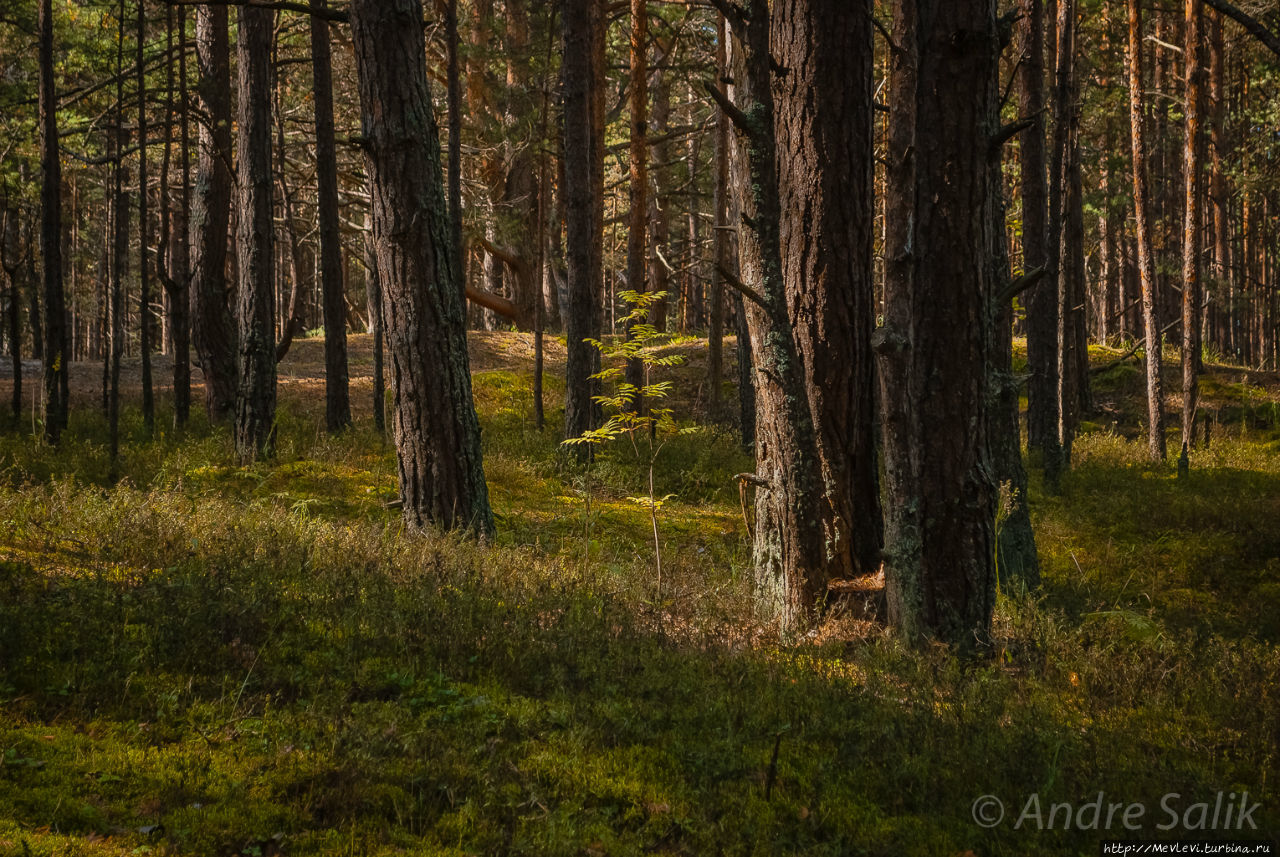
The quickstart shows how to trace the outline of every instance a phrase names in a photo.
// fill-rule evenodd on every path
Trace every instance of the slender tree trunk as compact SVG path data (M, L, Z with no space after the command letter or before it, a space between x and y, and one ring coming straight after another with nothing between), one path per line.
M1166 446L1164 433L1161 367L1161 334L1157 318L1151 226L1149 216L1150 198L1146 168L1147 152L1145 139L1142 94L1143 70L1141 13L1140 0L1128 0L1129 34L1129 50L1128 54L1130 118L1134 180L1134 199L1138 264L1141 286L1143 321L1145 337L1148 413L1148 446L1151 459L1158 462L1166 460Z
M670 247L670 196L663 191L670 186L671 147L667 136L669 129L671 107L670 82L662 65L666 63L669 55L663 51L656 58L656 66L651 72L652 109L650 119L655 140L652 145L654 165L648 170L651 184L646 206L647 227L649 231L647 287L651 293L667 293L664 297L655 300L650 309L648 321L660 332L667 331L670 308L675 302L671 294Z
M1219 322L1216 335L1222 352L1228 354L1231 350L1231 318L1233 294L1230 269L1229 202L1223 166L1223 158L1226 153L1226 139L1224 131L1225 107L1222 17L1220 12L1214 11L1209 14L1210 29L1209 40L1209 82L1211 106L1210 126L1211 146L1211 173L1209 193L1213 215L1213 273L1211 286Z
M876 334L884 402L884 457L886 488L886 592L891 624L910 640L933 636L967 648L985 639L994 603L996 490L989 445L992 302L989 204L994 87L999 49L994 0L899 0L895 3L894 38L901 49L894 54L891 74L885 301L885 325Z
M1185 76L1185 130L1184 163L1185 201L1182 272L1183 285L1182 304L1183 337L1182 344L1182 448L1185 453L1194 443L1195 416L1198 403L1197 357L1200 350L1200 314L1201 294L1200 257L1202 248L1200 178L1201 153L1200 114L1202 83L1200 5L1199 0L1185 0L1185 40L1184 44Z
M240 7L238 18L237 64L239 86L237 99L239 212L237 221L238 283L237 301L238 381L235 409L235 439L237 455L243 464L271 454L276 402L276 352L273 290L274 242L272 208L272 146L271 142L270 61L274 12L266 8Z
M648 73L647 64L648 20L646 0L631 0L631 17L629 81L630 130L629 149L629 207L627 245L627 289L642 294L646 289L648 186L647 158L648 154L647 126L648 120ZM626 364L626 382L638 388L643 385L643 368L639 359L631 359ZM628 340L633 336L634 321L627 321L625 334ZM638 400L634 405L639 409L644 406Z
M789 310L814 423L825 499L822 520L830 576L844 578L875 573L879 569L882 535L877 452L875 441L874 360L870 345L874 319L872 235L873 207L872 9L869 0L798 0L777 6L773 20L772 49L777 60L789 70L777 90L777 141L782 215L780 249Z
M454 254L454 269L462 273L463 251L461 198L461 170L462 90L459 59L458 0L447 0L445 8L446 50L448 150L447 155L447 173L451 247ZM465 276L460 278L460 285L465 289Z
M41 162L41 254L43 269L44 309L44 436L49 443L56 444L67 425L68 407L66 396L69 355L66 348L66 319L61 242L62 227L61 208L61 168L56 110L57 106L54 76L52 0L40 0L37 23L39 35L39 99Z
M728 174L728 120L723 111L718 111L714 127L713 218L712 254L713 260L711 275L708 359L709 369L710 403L713 417L718 416L722 396L724 311L724 273L728 264L727 184ZM717 26L716 43L716 86L723 95L727 89L724 79L727 75L726 52L727 25L722 16Z
M14 257L18 254L19 232L18 227L19 209L5 206L3 213L3 226L0 230L0 252L3 256L3 267L9 284L9 309L8 316L10 353L13 372L13 381L11 405L13 425L15 429L20 427L23 395L22 359L21 296L19 273L21 267ZM28 246L27 253L33 253L34 249Z
M152 324L149 255L151 241L148 205L148 182L146 92L145 58L144 54L146 24L144 0L137 0L135 68L136 72L138 109L139 188L138 193L139 216L139 337L141 360L142 408L145 429L149 436L154 430L154 398L151 351Z
M382 297L382 289L379 278L377 253L373 243L372 215L366 211L366 226L364 232L364 246L366 277L366 292L371 331L374 339L373 348L373 412L375 427L379 434L385 434L385 400L384 347ZM370 198L372 198L372 187L370 186Z
M346 328L346 307L343 274L332 86L329 23L312 14L310 21L314 90L316 139L317 199L320 251L320 272L325 333L326 422L329 432L339 431L351 425ZM312 8L325 9L327 0L312 0Z
M108 375L108 403L109 449L111 476L116 476L119 453L120 370L125 348L125 288L124 281L127 270L130 209L124 186L124 150L128 138L124 129L123 95L124 91L124 0L120 0L117 34L115 128L113 158L113 253L110 302L110 351Z
M1030 448L1041 450L1046 482L1056 485L1060 463L1058 436L1057 280L1049 255L1050 239L1046 182L1044 71L1044 0L1021 0L1023 56L1019 69L1020 113L1033 123L1021 136L1023 232L1023 266L1026 271L1044 268L1049 274L1030 290L1027 317L1027 342L1030 377L1028 384L1028 441Z
M236 332L229 308L226 270L231 194L231 131L230 70L227 7L205 3L197 7L196 48L200 74L197 92L199 110L206 120L199 123L197 171L191 217L192 274L190 287L191 337L204 379L207 412L211 421L226 420L233 412L236 394Z
M190 215L190 174L187 75L185 42L186 38L186 10L180 5L176 11L179 38L178 65L180 172L179 201L169 228L164 284L169 298L169 324L173 351L174 425L180 430L188 422L190 406L190 319L189 315L190 247L187 233ZM169 82L166 111L169 121L166 131L166 158L171 147L173 83ZM166 180L164 190L168 201L171 188Z
M596 56L602 47L604 21L600 0L566 0L561 14L563 27L562 94L564 137L564 196L566 231L565 242L567 263L566 366L565 437L579 437L596 425L596 407L592 400L598 385L590 378L599 364L598 353L584 340L599 337L601 309L603 197L596 192L603 175L603 166L594 163L604 144L598 137L597 105L603 81L598 76ZM578 444L574 448L589 456L589 444Z
M828 569L822 522L823 486L802 363L789 321L780 236L782 217L777 166L775 113L770 56L770 12L766 0L751 0L737 9L728 7L733 37L730 67L733 80L728 111L736 129L730 150L731 181L744 227L738 231L742 279L757 297L745 308L755 366L756 414L756 488L753 569L757 606L764 617L778 622L784 635L800 629L825 593Z
M353 0L350 9L372 201L373 231L380 285L385 289L383 312L391 353L396 404L394 412L400 491L406 525L420 531L432 526L462 529L486 536L494 526L483 472L479 426L473 402L465 330L464 301L452 250L436 126L426 73L421 4L416 0Z

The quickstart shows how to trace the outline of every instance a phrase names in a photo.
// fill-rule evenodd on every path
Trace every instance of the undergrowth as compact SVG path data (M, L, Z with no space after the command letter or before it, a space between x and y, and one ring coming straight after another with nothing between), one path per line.
M541 854L1094 855L1103 836L1160 839L1161 797L1177 792L1179 806L1247 790L1260 832L1280 832L1280 801L1274 780L1280 741L1279 453L1260 427L1222 434L1193 454L1190 480L1144 462L1142 444L1108 429L1081 436L1060 495L1031 494L1046 583L1039 593L1002 598L989 653L964 661L939 648L913 651L839 609L805 641L785 647L753 618L745 572L750 553L734 474L750 467L729 429L674 437L657 465L658 491L675 495L663 510L664 599L654 602L648 513L627 502L647 475L644 463L607 451L592 472L592 538L584 541L578 474L557 452L556 431L532 428L527 372L502 368L476 373L488 477L500 531L492 545L404 533L393 509L395 467L390 445L364 425L333 439L320 432L319 402L285 398L275 461L240 469L223 430L202 424L148 440L135 413L126 412L122 481L108 482L101 419L82 411L56 452L14 433L0 436L0 854ZM1080 805L1100 794L1149 807L1141 832L1013 829L1026 798ZM993 829L974 823L973 802L984 794L1001 798L1009 816ZM554 383L547 422L556 426Z

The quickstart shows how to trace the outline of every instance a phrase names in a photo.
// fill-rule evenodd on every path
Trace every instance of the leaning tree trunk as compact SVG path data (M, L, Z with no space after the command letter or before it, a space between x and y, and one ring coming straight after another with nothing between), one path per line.
M230 169L232 155L229 46L227 8L213 4L201 4L197 9L196 46L200 76L197 91L199 109L205 120L199 123L197 171L191 217L191 248L190 318L192 342L204 377L207 412L210 420L224 420L232 414L236 398L235 330L227 299L226 266L232 179Z
M873 207L872 15L871 0L798 0L775 7L772 42L776 59L789 70L777 88L777 139L782 216L780 245L789 309L816 431L818 454L826 500L822 515L830 574L838 578L872 574L879 570L882 533L877 454L875 439L874 360L870 345L874 316L872 237Z
M237 222L238 275L237 312L238 351L234 433L237 455L243 464L270 453L276 406L276 355L273 288L274 259L272 202L270 68L273 11L264 8L240 7L238 21L238 164L239 206Z
M1157 319L1150 211L1150 198L1146 168L1147 159L1142 98L1143 72L1140 0L1128 0L1129 37L1128 56L1130 117L1134 187L1135 226L1145 340L1148 412L1148 446L1151 459L1157 462L1165 461L1167 455L1163 418L1163 399L1161 369L1161 332Z
M566 356L565 438L577 438L595 426L597 408L592 399L598 386L591 378L599 364L599 354L584 340L600 338L600 290L602 279L602 242L603 198L596 193L598 165L594 163L604 141L598 138L597 105L603 82L598 76L596 56L600 50L603 31L601 0L566 0L561 15L563 24L562 99L564 142L564 201L566 228L567 294L565 318ZM589 456L590 444L577 444L573 448Z
M39 49L39 110L42 177L41 196L41 254L43 269L44 311L44 436L48 442L56 444L67 425L68 405L66 397L69 354L66 348L66 317L61 244L61 168L56 110L57 106L54 77L52 0L40 0L38 15Z
M721 104L735 126L730 153L730 182L740 210L739 251L744 292L751 296L746 312L755 367L756 413L756 473L750 478L756 485L753 571L758 609L766 619L777 620L784 634L793 633L805 623L826 589L828 570L822 512L824 492L802 362L790 324L782 265L780 229L782 217L777 166L773 92L771 88L770 17L767 0L752 0L738 7L720 3L732 29L731 93Z
M319 226L321 290L323 297L323 316L325 336L326 423L330 432L340 431L351 424L348 371L345 294L344 290L332 86L329 23L315 14L310 19L315 111L317 181L317 213ZM312 0L312 8L325 9L326 0Z
M395 405L394 416L401 500L406 524L419 531L432 526L470 530L482 535L493 532L494 523L483 473L479 425L473 402L465 330L465 307L450 240L449 216L445 201L439 143L426 72L420 0L353 0L350 8L370 184L374 242L394 383Z
M1184 56L1186 67L1185 90L1185 135L1184 158L1185 202L1182 269L1183 281L1182 308L1183 337L1182 348L1182 447L1184 454L1194 443L1194 430L1198 396L1197 359L1200 349L1200 314L1201 292L1200 257L1202 248L1200 174L1201 155L1200 110L1202 65L1200 55L1201 14L1198 0L1185 0L1185 33Z
M884 459L886 486L886 591L890 622L909 640L933 636L968 648L986 637L994 602L995 492L988 446L992 299L988 205L994 88L998 47L994 0L900 0L895 5L894 38L901 49L892 57L884 325L876 334L884 402Z

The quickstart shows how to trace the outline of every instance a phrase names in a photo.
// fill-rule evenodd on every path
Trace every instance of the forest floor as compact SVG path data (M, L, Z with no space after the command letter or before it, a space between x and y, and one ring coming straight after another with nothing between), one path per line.
M862 604L839 605L802 641L785 643L751 614L745 513L733 475L750 467L729 421L671 440L658 460L663 577L658 585L648 512L627 498L644 493L646 469L621 441L587 473L558 454L563 344L549 342L546 430L532 425L530 338L501 332L470 337L489 485L499 530L491 545L405 534L388 503L396 497L394 452L371 427L370 340L352 337L354 429L334 438L323 433L323 353L319 340L298 340L280 371L279 451L270 463L236 467L227 433L197 417L183 434L169 429L169 399L162 391L156 436L145 435L128 366L121 479L109 480L99 365L73 365L73 425L56 451L21 431L0 433L0 855L641 854L1097 855L1103 839L1207 840L1280 836L1280 378L1215 364L1204 381L1212 443L1192 451L1190 476L1144 460L1142 374L1135 360L1093 376L1095 401L1058 494L1045 494L1033 467L1030 499L1045 581L1037 592L1001 591L990 651L967 661L939 647L911 652L864 618ZM712 425L701 340L674 345L690 362L671 370L677 419ZM1102 368L1121 353L1099 348L1092 358ZM0 402L8 403L11 379L0 373ZM726 383L726 415L737 397Z

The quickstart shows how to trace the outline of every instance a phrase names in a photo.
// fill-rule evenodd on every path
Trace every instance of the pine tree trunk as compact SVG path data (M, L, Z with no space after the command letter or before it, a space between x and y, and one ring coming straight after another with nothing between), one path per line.
M1201 150L1200 122L1201 80L1200 18L1199 0L1185 0L1185 134L1184 157L1185 204L1184 215L1182 275L1183 283L1182 306L1183 337L1182 344L1182 447L1184 452L1194 445L1194 430L1198 396L1197 359L1200 349L1200 309L1201 297L1200 256L1202 248L1200 178Z
M310 18L310 33L313 71L316 137L317 197L320 252L320 272L325 336L326 424L330 432L340 431L351 424L346 327L346 307L343 274L332 86L329 23L313 14ZM324 9L327 0L312 0L313 8Z
M274 13L269 9L254 7L239 8L237 49L238 85L237 103L239 208L237 222L238 280L236 320L238 351L234 433L237 456L245 464L271 453L276 401L276 351L273 289L274 235L272 208L272 162L270 84L270 60Z
M152 325L149 254L151 240L148 210L148 183L146 89L145 60L145 4L143 0L137 0L135 69L136 73L138 109L139 188L138 192L139 222L139 341L141 360L142 409L145 430L150 435L154 430L154 400L152 362Z
M994 79L999 48L993 0L899 0L895 3L894 38L901 50L894 52L891 78L884 325L875 336L882 380L886 493L886 594L891 624L908 639L935 637L968 648L986 637L995 600L995 488L989 446L992 300L988 203Z
M464 301L452 250L437 130L426 74L421 5L417 0L353 0L350 9L372 202L373 240L377 258L378 282L383 291L383 313L392 366L395 401L394 418L400 491L406 525L418 531L434 527L468 530L481 535L492 533L494 524L483 473L479 426L473 402L465 330Z
M732 19L731 95L735 131L730 149L731 183L744 227L738 231L742 280L759 298L745 307L755 368L756 414L756 488L753 569L757 607L764 617L778 622L784 634L794 633L806 622L825 591L828 569L821 517L824 493L802 363L788 317L787 296L782 267L780 227L782 218L777 167L774 99L771 86L769 9L766 0L751 0L742 6L742 18Z
M708 351L710 403L713 418L718 417L722 394L724 314L725 301L723 272L728 264L727 186L728 174L728 120L723 111L717 111L714 129L713 180L712 203L713 213L712 260ZM724 79L727 75L726 58L727 25L721 16L718 22L716 38L716 80L714 84L723 96L726 90Z
M562 77L563 81L562 104L564 132L564 199L566 230L567 298L564 319L566 334L566 372L565 437L579 437L597 424L597 407L592 400L599 386L590 378L599 366L599 354L584 339L599 339L601 311L603 200L597 189L602 184L603 166L595 162L603 147L603 139L598 139L598 103L603 82L598 76L596 56L603 48L603 11L598 0L566 0L561 15L563 27ZM589 444L575 445L582 455L589 455Z
M233 412L236 394L236 333L229 307L226 269L232 181L230 169L232 161L229 40L226 7L206 3L197 7L196 48L200 75L197 93L200 113L207 118L199 123L197 171L190 224L192 249L190 298L192 342L204 377L207 413L211 421L226 420Z
M1161 371L1161 335L1157 316L1150 211L1150 198L1146 167L1147 160L1142 97L1143 74L1142 33L1140 0L1128 0L1129 34L1129 48L1128 53L1130 120L1134 185L1135 224L1145 343L1148 410L1148 447L1151 460L1160 462L1167 458L1163 418L1163 397Z
M39 104L41 163L41 234L40 245L43 270L44 314L44 436L49 443L56 444L67 425L68 405L66 394L69 356L66 346L66 318L61 241L62 229L61 202L61 167L56 109L57 105L54 76L52 0L40 0L38 12L39 53Z
M1058 384L1057 329L1058 308L1056 274L1050 267L1047 187L1046 181L1044 74L1044 0L1021 0L1023 56L1019 69L1020 113L1033 124L1021 135L1023 229L1023 265L1025 272L1043 268L1048 272L1029 292L1027 319L1027 343L1030 378L1028 384L1028 444L1031 449L1041 450L1046 479L1051 486L1056 483L1059 464L1057 388Z
M872 237L873 211L872 44L871 3L859 0L852 9L849 0L798 0L775 8L771 50L788 72L777 88L777 140L782 214L780 248L789 310L813 417L825 499L822 519L830 576L844 578L875 573L879 569L882 535L877 452L875 441L874 362L870 342L874 320Z

